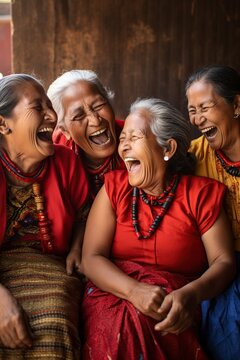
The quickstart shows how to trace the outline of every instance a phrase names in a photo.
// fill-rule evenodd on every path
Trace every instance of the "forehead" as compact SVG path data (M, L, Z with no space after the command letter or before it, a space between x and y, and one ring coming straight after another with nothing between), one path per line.
M139 109L128 115L124 123L124 130L144 130L149 129L150 119L150 115L148 111L144 109Z
M65 100L80 100L89 97L95 96L100 94L98 89L96 85L87 81L83 80L80 80L75 83L67 87L68 88L64 91L63 98Z
M201 98L201 102L208 101L217 97L218 95L213 85L212 84L199 80L201 81L197 81L192 84L187 91L187 95L189 103L192 100L197 99L200 101Z
M43 88L39 83L32 81L24 81L17 89L17 93L19 97L19 101L24 98L29 99L35 98L38 97L46 96L45 92Z

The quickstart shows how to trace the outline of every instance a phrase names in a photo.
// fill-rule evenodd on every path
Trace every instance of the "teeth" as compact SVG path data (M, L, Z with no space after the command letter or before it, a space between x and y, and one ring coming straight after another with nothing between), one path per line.
M124 161L125 163L133 161L137 161L137 159L129 157L127 158L125 158Z
M106 128L99 130L95 132L90 135L92 138L92 136L96 136L101 134L105 132L106 130Z
M203 134L209 131L210 130L214 129L215 128L213 125L212 127L208 127L204 129L201 130L201 131Z
M53 129L51 128L46 127L41 129L37 132L39 133L42 132L53 132Z

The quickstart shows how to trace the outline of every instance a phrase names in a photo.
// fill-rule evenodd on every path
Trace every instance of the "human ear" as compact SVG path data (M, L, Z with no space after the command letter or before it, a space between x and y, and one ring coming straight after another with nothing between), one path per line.
M237 118L240 114L240 95L236 95L234 99L234 111L235 115L238 115L236 116Z
M167 142L166 149L165 147L164 153L164 157L168 157L166 158L171 159L175 153L177 149L177 143L175 139L169 139Z
M12 132L7 123L7 122L3 116L0 116L0 134L5 135L6 135Z

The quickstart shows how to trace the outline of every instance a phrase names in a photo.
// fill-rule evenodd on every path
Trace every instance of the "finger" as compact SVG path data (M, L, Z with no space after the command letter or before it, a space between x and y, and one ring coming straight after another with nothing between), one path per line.
M155 330L160 331L166 332L170 332L176 330L178 326L179 320L179 314L175 312L175 313L172 312L168 314L167 317L157 324L155 326Z
M66 262L66 269L67 275L72 275L74 266L74 262L72 260L68 259Z
M27 347L31 347L32 345L32 334L29 323L28 323L26 315L24 314L21 320L17 325L15 329L16 333L16 337L18 340L19 344L20 344Z

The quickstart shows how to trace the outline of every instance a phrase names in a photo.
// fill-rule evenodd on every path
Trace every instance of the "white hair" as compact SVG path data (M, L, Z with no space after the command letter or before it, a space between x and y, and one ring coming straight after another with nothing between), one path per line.
M113 92L105 87L101 82L98 76L94 71L88 70L71 70L64 73L60 76L54 81L52 83L47 90L47 94L52 103L53 107L57 114L58 118L58 125L60 124L64 125L64 112L62 104L62 100L64 93L68 87L74 84L79 81L83 80L95 85L101 95L110 103L114 96Z

